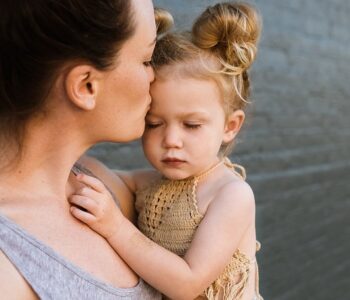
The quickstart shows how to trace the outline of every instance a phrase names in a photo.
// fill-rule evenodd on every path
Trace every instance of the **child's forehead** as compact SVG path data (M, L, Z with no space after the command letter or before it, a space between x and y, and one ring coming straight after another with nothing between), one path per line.
M151 91L152 99L151 107L149 113L150 116L166 117L170 116L178 119L189 118L209 118L213 111L220 111L223 109L222 105L221 96L212 82L208 85L203 84L204 82L208 83L208 81L202 81L185 79L183 80L167 80L156 83Z
M206 86L210 86L213 88L216 82L210 78L205 78L196 74L195 75L189 74L185 74L174 72L175 73L170 73L165 76L157 76L156 74L155 80L151 85L151 89L158 86L162 86L173 91L174 92L179 91L190 88L196 86L198 87L200 85L202 89Z

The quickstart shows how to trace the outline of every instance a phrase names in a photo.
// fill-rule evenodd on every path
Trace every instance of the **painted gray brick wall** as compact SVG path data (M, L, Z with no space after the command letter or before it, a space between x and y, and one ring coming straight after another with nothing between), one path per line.
M314 299L323 300L350 299L350 220L350 116L350 0L292 0L254 0L263 15L264 26L258 59L252 71L254 102L251 107L247 124L231 157L235 161L244 165L248 172L248 180L255 192L257 207L257 228L258 238L262 243L262 250L258 255L261 271L261 289L265 299L277 300ZM89 152L111 167L132 168L147 165L138 142L122 145L103 144L94 148ZM218 1L190 0L155 0L155 4L172 11L179 28L186 28L204 7Z

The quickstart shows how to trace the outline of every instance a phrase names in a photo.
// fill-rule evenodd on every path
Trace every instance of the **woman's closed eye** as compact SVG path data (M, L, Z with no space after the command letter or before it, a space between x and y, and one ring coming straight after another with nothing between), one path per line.
M151 60L143 62L144 66L147 67L152 67L152 61Z

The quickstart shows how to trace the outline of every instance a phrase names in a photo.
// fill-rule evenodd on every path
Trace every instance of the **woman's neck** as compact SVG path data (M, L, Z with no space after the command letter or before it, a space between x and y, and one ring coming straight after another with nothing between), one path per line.
M2 190L2 194L8 194L5 192L12 192L26 195L30 195L32 199L45 198L66 199L67 193L68 180L71 168L77 160L89 147L89 145L84 145L78 135L74 136L72 133L62 132L56 129L55 132L49 128L42 128L39 130L30 130L31 134L27 136L24 142L23 152L19 160L9 169L0 171L0 190Z

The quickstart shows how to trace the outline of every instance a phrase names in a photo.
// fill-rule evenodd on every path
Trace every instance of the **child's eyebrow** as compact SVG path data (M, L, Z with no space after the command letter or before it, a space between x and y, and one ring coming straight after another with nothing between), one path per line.
M196 112L184 113L180 113L174 116L176 117L176 118L181 120L186 119L190 119L192 118L198 120L205 120L209 119L210 116L209 113L205 112L198 111ZM163 114L151 113L149 112L146 116L146 118L162 118L167 116L161 115Z
M182 119L191 118L203 119L207 119L209 118L209 114L206 112L193 112L189 113L182 113L177 116Z

